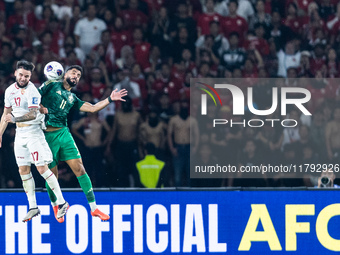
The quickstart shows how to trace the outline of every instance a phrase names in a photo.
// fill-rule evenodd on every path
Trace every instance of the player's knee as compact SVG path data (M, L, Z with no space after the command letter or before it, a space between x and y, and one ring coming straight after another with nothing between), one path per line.
M47 171L48 167L45 165L43 166L36 166L37 169L40 175L41 175Z
M26 175L30 173L30 167L26 166L20 166L19 169L19 174L22 175Z
M86 173L85 170L84 166L81 164L79 164L74 170L75 175L78 176L84 175Z

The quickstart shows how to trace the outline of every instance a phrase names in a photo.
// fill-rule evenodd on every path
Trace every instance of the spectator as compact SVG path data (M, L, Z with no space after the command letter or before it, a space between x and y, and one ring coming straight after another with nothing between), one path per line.
M10 43L2 43L1 47L0 66L0 73L6 77L10 75L12 71L12 67L14 59L13 58L13 52L12 47Z
M303 22L299 16L298 18L298 9L296 4L294 3L296 2L292 2L288 4L286 12L286 18L282 21L284 25L288 27L296 34L301 34L302 30L302 26Z
M290 0L286 1L286 6L287 6L291 3L295 3L296 4L298 9L298 13L300 16L307 15L310 8L310 3L316 3L312 1L314 0Z
M245 141L245 146L244 144L243 152L240 157L240 161L239 168L243 166L260 166L262 162L262 156L255 141L251 139ZM251 174L248 173L244 174L238 175L237 174L237 178L242 178L240 179L234 179L233 182L233 186L252 187L265 187L266 185L266 180L261 178L251 178Z
M269 54L266 56L265 56L263 60L265 69L268 73L269 78L273 78L277 77L278 67L278 61L277 50L276 45L273 38L272 37L269 41Z
M160 48L157 46L155 45L151 47L150 52L149 61L149 65L144 71L145 73L154 72L160 69L160 65L162 64L162 57Z
M135 59L134 55L133 50L130 46L126 45L121 49L121 58L117 59L116 60L116 68L121 69L131 69L134 63L135 63Z
M320 8L319 12L322 19L326 21L327 21L330 16L335 12L335 8L331 0L320 0L320 5L319 3Z
M246 54L243 48L239 48L239 34L235 32L229 35L229 38L230 48L222 53L220 60L221 65L225 68L229 70L233 70L233 69L242 67L243 66L246 59Z
M297 124L295 127L285 127L281 136L279 143L279 144L280 145L282 152L287 144L291 144L295 142L300 140L299 127ZM297 109L291 109L289 113L289 119L291 119L295 121L291 121L290 125L292 125L295 123L301 123L300 116L300 115Z
M321 111L322 110L317 110L317 111L313 113L312 121L310 129L310 135L312 140L316 147L318 152L319 152L319 156L321 160L325 160L327 157L327 152L325 140L325 124L324 117Z
M86 54L90 53L91 49L100 42L100 35L107 27L104 21L100 19L96 18L96 6L93 4L89 4L87 10L87 17L81 19L77 22L74 30L74 34L76 39L76 45L80 47L84 52Z
M187 3L183 2L179 2L177 8L177 15L170 20L169 31L171 39L172 38L180 37L179 33L182 31L181 28L186 28L187 33L189 39L195 41L197 37L196 26L196 24L192 17L189 16Z
M106 9L104 13L103 20L106 24L109 31L113 31L114 27L114 23L115 21L113 12L109 9Z
M178 187L183 186L190 187L190 145L192 150L192 155L194 155L198 149L199 133L197 122L194 118L189 116L189 110L188 103L182 103L181 106L180 114L173 117L170 120L168 128L167 138L169 145L170 150L173 156L174 172L175 186ZM190 128L191 130L191 144L190 141Z
M211 22L216 22L220 23L222 20L222 16L215 12L214 8L215 2L215 0L206 0L205 3L206 11L198 16L197 18L197 22L198 38L202 35L205 35L211 33L210 26Z
M83 64L85 60L85 55L83 51L78 47L76 47L75 38L71 35L70 35L66 37L64 41L64 46L59 49L59 57L62 58L66 58L69 53L73 51L74 52L75 52L78 60Z
M38 20L39 21L35 23L35 25L34 29L37 37L39 37L43 34L42 33L46 31L51 18L55 16L54 15L52 8L49 6L44 6L42 12L42 18Z
M131 80L130 75L130 70L128 69L122 69L120 70L119 70L117 75L119 82L114 85L114 89L119 89L117 90L125 89L128 91L129 97L133 104L133 106L139 110L142 106L141 105L141 93L139 85L135 82Z
M43 17L43 11L44 7L49 7L53 10L53 14L58 17L59 13L59 6L56 4L55 4L54 0L44 0L41 5L37 5L34 11L34 13L37 19L41 20Z
M143 32L141 28L134 28L132 38L133 36L132 46L134 50L134 54L136 61L136 62L140 64L143 70L144 70L148 67L149 63L149 59L150 49L151 45L143 39Z
M296 45L294 41L288 41L285 46L285 50L280 50L278 53L278 76L287 77L287 72L288 68L292 68L290 67L296 68L299 66L300 62L301 53L298 51L296 51Z
M239 37L239 46L242 46L246 37L248 30L248 24L246 20L242 17L238 15L237 14L238 4L237 0L230 0L228 4L229 9L229 13L228 16L224 18L221 24L222 26L222 30L224 34L225 37L229 38L230 34L234 32L238 33Z
M298 159L302 159L304 155L302 154L304 153L303 151L306 146L310 147L314 152L314 150L315 146L312 140L310 133L310 129L305 125L300 125L299 128L299 133L300 139L294 143L294 146L296 150L296 154Z
M97 52L99 55L99 61L100 61L104 62L108 70L111 72L113 71L115 62L115 54L116 54L113 43L111 41L111 37L110 32L107 28L107 30L104 30L101 35L101 39L100 43L95 46L94 46L93 50L97 51ZM99 54L98 49L99 47L103 47L101 54L100 52Z
M164 178L161 177L163 168L164 168L165 162L160 160L156 158L155 153L155 147L152 143L148 143L145 147L146 153L146 157L145 155L144 159L136 163L136 165L139 175L139 179L142 186L146 188L150 188L163 187L164 183Z
M140 1L138 0L129 0L129 2L128 9L124 10L122 10L118 15L122 18L125 25L128 30L132 30L137 27L141 27L143 31L146 31L147 27L148 19L147 15L140 10L139 9L138 10Z
M152 143L155 147L155 153L156 157L161 159L165 159L166 132L166 126L164 122L160 120L158 115L156 111L152 110L148 115L146 121L141 124L139 131L139 151L141 159L145 156L143 149L148 145L146 144Z
M107 86L104 82L103 84L104 77L101 69L97 67L93 67L95 68L92 68L90 76L91 77L90 92L93 98L94 102L97 102L103 99L103 98L106 94L104 93L107 92Z
M136 171L135 164L138 158L138 153L137 155L138 148L137 144L138 140L138 132L141 122L141 117L139 113L133 108L132 101L129 97L125 97L126 102L122 102L122 110L118 111L115 117L113 126L108 137L107 150L106 154L111 156L111 146L114 142L114 151L116 155L116 176L115 180L118 179L114 186L125 187L131 187L135 186L137 173Z
M31 12L27 12L23 7L23 2L20 0L16 0L14 3L14 14L8 17L6 24L6 27L7 33L11 33L12 29L21 25L24 25L25 27L28 31L28 35L30 39L32 38L33 34L33 29L35 21L35 17L33 13Z
M75 5L75 0L65 0L63 5L62 5L59 7L58 16L57 16L59 20L70 19L73 17L73 8Z
M121 17L117 16L114 20L114 27L112 31L111 32L111 41L113 44L115 51L116 55L116 59L117 58L121 57L121 51L124 45L130 45L132 40L131 37L132 37L130 32L126 30L125 29L124 25L123 20Z
M103 20L105 20L105 18L106 12L114 9L114 5L113 1L105 0L98 0L96 1L97 11L97 17Z
M104 150L105 143L102 139L104 131L107 135L110 131L110 128L106 121L101 121L98 117L98 113L88 113L88 116L82 118L77 122L72 125L72 130L73 134L83 142L83 155L84 162L87 167L87 171L92 181L94 186L100 187L104 186L105 181L104 172L104 167L102 157ZM81 128L83 130L83 134L80 133Z
M272 14L272 27L270 31L270 36L273 37L279 51L282 48L284 48L288 40L293 36L294 36L293 32L290 28L283 24L280 12L276 10L274 10Z
M171 57L173 57L173 62L176 63L180 61L183 49L189 49L192 55L195 56L195 48L194 41L192 41L192 37L189 36L189 33L186 27L180 27L178 33L178 37L175 38L172 43L172 52Z
M327 54L326 59L327 73L327 77L332 78L339 78L339 75L340 67L338 58L337 53L333 48L329 48Z
M142 103L144 110L147 105L148 94L148 90L146 86L146 83L145 78L142 72L141 66L137 63L136 63L132 66L131 73L131 81L136 82L139 86L139 87L141 94Z
M180 92L180 90L183 86L182 82L178 79L174 77L171 77L171 72L169 64L163 63L161 69L160 75L159 77L154 83L152 87L152 93L153 95L152 102L154 102L156 97L161 94L165 93L169 95L170 102L172 103L179 100L180 96L179 90Z
M9 43L11 42L10 38L6 35L6 27L5 22L1 21L0 22L0 46L1 48L1 44L4 42L8 42Z
M59 52L59 48L57 44L53 40L53 35L51 31L45 31L41 36L42 49L48 51L50 51L57 55Z
M239 0L238 3L239 5L237 9L237 15L241 16L242 17L248 22L252 15L253 17L254 13L254 10L252 4L251 5L250 0Z
M81 6L75 5L72 10L72 18L70 18L67 16L65 16L64 21L64 33L67 35L74 35L74 31L75 27L78 22L82 17L82 15L80 7Z
M195 162L195 166L202 166L202 167L214 165L218 162L215 157L210 145L207 143L203 143L205 144L201 144L198 153L199 153L199 157L197 157L197 161ZM213 178L198 178L196 179L192 179L191 182L191 186L194 187L220 187L221 185L221 179Z
M333 114L333 120L329 121L326 125L325 133L326 147L327 147L328 159L332 162L338 162L340 157L340 136L339 132L340 128L340 107L338 106L334 109Z
M336 11L333 16L331 16L327 22L327 29L329 30L330 36L330 43L333 45L336 40L337 36L338 38L340 27L340 2L338 2L336 6Z
M263 57L268 55L269 53L269 45L267 41L264 38L265 31L263 25L261 24L256 24L254 28L255 30L255 34L253 35L249 34L245 43L245 46L246 50L252 50L256 49L261 55Z
M220 23L216 21L211 21L209 25L209 35L212 36L213 42L211 49L213 52L215 56L220 57L223 52L229 49L229 43L227 39L221 34L220 27ZM203 48L203 49L206 48L206 41L209 37L206 35L201 35L197 40L195 44L196 48L196 50Z
M150 32L152 36L149 38L152 45L159 47L160 50L167 56L169 55L168 50L170 46L170 42L169 29L170 22L167 9L164 7L160 7L159 13L155 14L155 16L153 21L151 24L150 28L151 32Z
M313 75L315 76L317 70L320 70L326 63L325 50L325 46L321 44L317 44L314 48L313 52L312 57L310 60L310 70L312 74Z
M312 74L310 68L310 61L311 53L308 51L302 51L301 54L299 69L299 76L302 77L312 77Z
M263 0L258 0L256 3L256 11L255 15L251 16L250 20L249 21L249 30L254 30L255 26L255 24L262 24L265 31L264 37L267 38L269 37L269 33L271 26L272 19L271 15L265 12L265 1Z

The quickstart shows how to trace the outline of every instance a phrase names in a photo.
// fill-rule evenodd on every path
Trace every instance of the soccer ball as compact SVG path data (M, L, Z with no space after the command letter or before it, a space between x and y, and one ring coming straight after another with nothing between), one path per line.
M62 65L58 62L54 61L47 63L44 68L44 74L48 81L49 80L59 80L63 78L64 73L64 69Z

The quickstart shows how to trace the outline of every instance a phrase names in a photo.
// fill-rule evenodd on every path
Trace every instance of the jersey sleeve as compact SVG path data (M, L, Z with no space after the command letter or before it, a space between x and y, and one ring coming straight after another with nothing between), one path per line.
M12 106L10 102L8 89L6 89L5 94L5 108L11 108Z
M48 81L47 81L42 84L38 89L39 92L41 96L44 96L47 92L52 86L52 80Z
M74 96L75 100L74 107L78 109L79 110L85 102L81 100L75 95Z
M32 87L29 91L27 95L28 108L39 108L39 105L41 101L41 95L40 95L38 90L34 87Z

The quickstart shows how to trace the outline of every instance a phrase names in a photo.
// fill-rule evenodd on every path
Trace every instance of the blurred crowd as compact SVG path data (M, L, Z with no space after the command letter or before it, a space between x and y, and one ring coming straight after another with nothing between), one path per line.
M337 79L340 75L339 55L340 51L340 2L334 0L108 0L0 0L0 94L2 101L5 88L15 81L13 75L15 62L23 58L37 65L31 80L38 88L45 80L43 69L49 61L59 61L65 67L76 64L83 66L84 72L75 92L82 100L94 103L107 97L113 89L128 89L129 96L125 103L112 104L97 114L87 114L76 112L70 114L69 125L81 152L86 169L96 187L139 187L140 183L135 163L147 155L145 146L151 143L156 147L155 156L166 164L159 179L164 187L179 186L316 186L314 178L286 179L282 178L189 180L190 153L203 162L224 162L239 166L266 163L339 163L340 151L340 91ZM190 106L190 78L245 78L248 86L254 86L254 102L260 107L270 107L271 84L259 86L253 81L259 78L275 78L281 82L280 86L297 86L307 88L313 96L307 107L313 116L306 118L295 108L290 109L286 117L298 121L299 125L295 128L271 127L266 125L260 129L246 127L212 128L212 123L199 119L198 109ZM21 182L17 173L13 149L14 124L7 129L3 139L4 148L0 149L0 187L21 187ZM59 164L59 176L62 187L76 187L77 182L65 164ZM214 116L230 117L232 102L228 105L214 110ZM274 117L279 119L285 117L275 113ZM309 82L312 77L319 82Z

